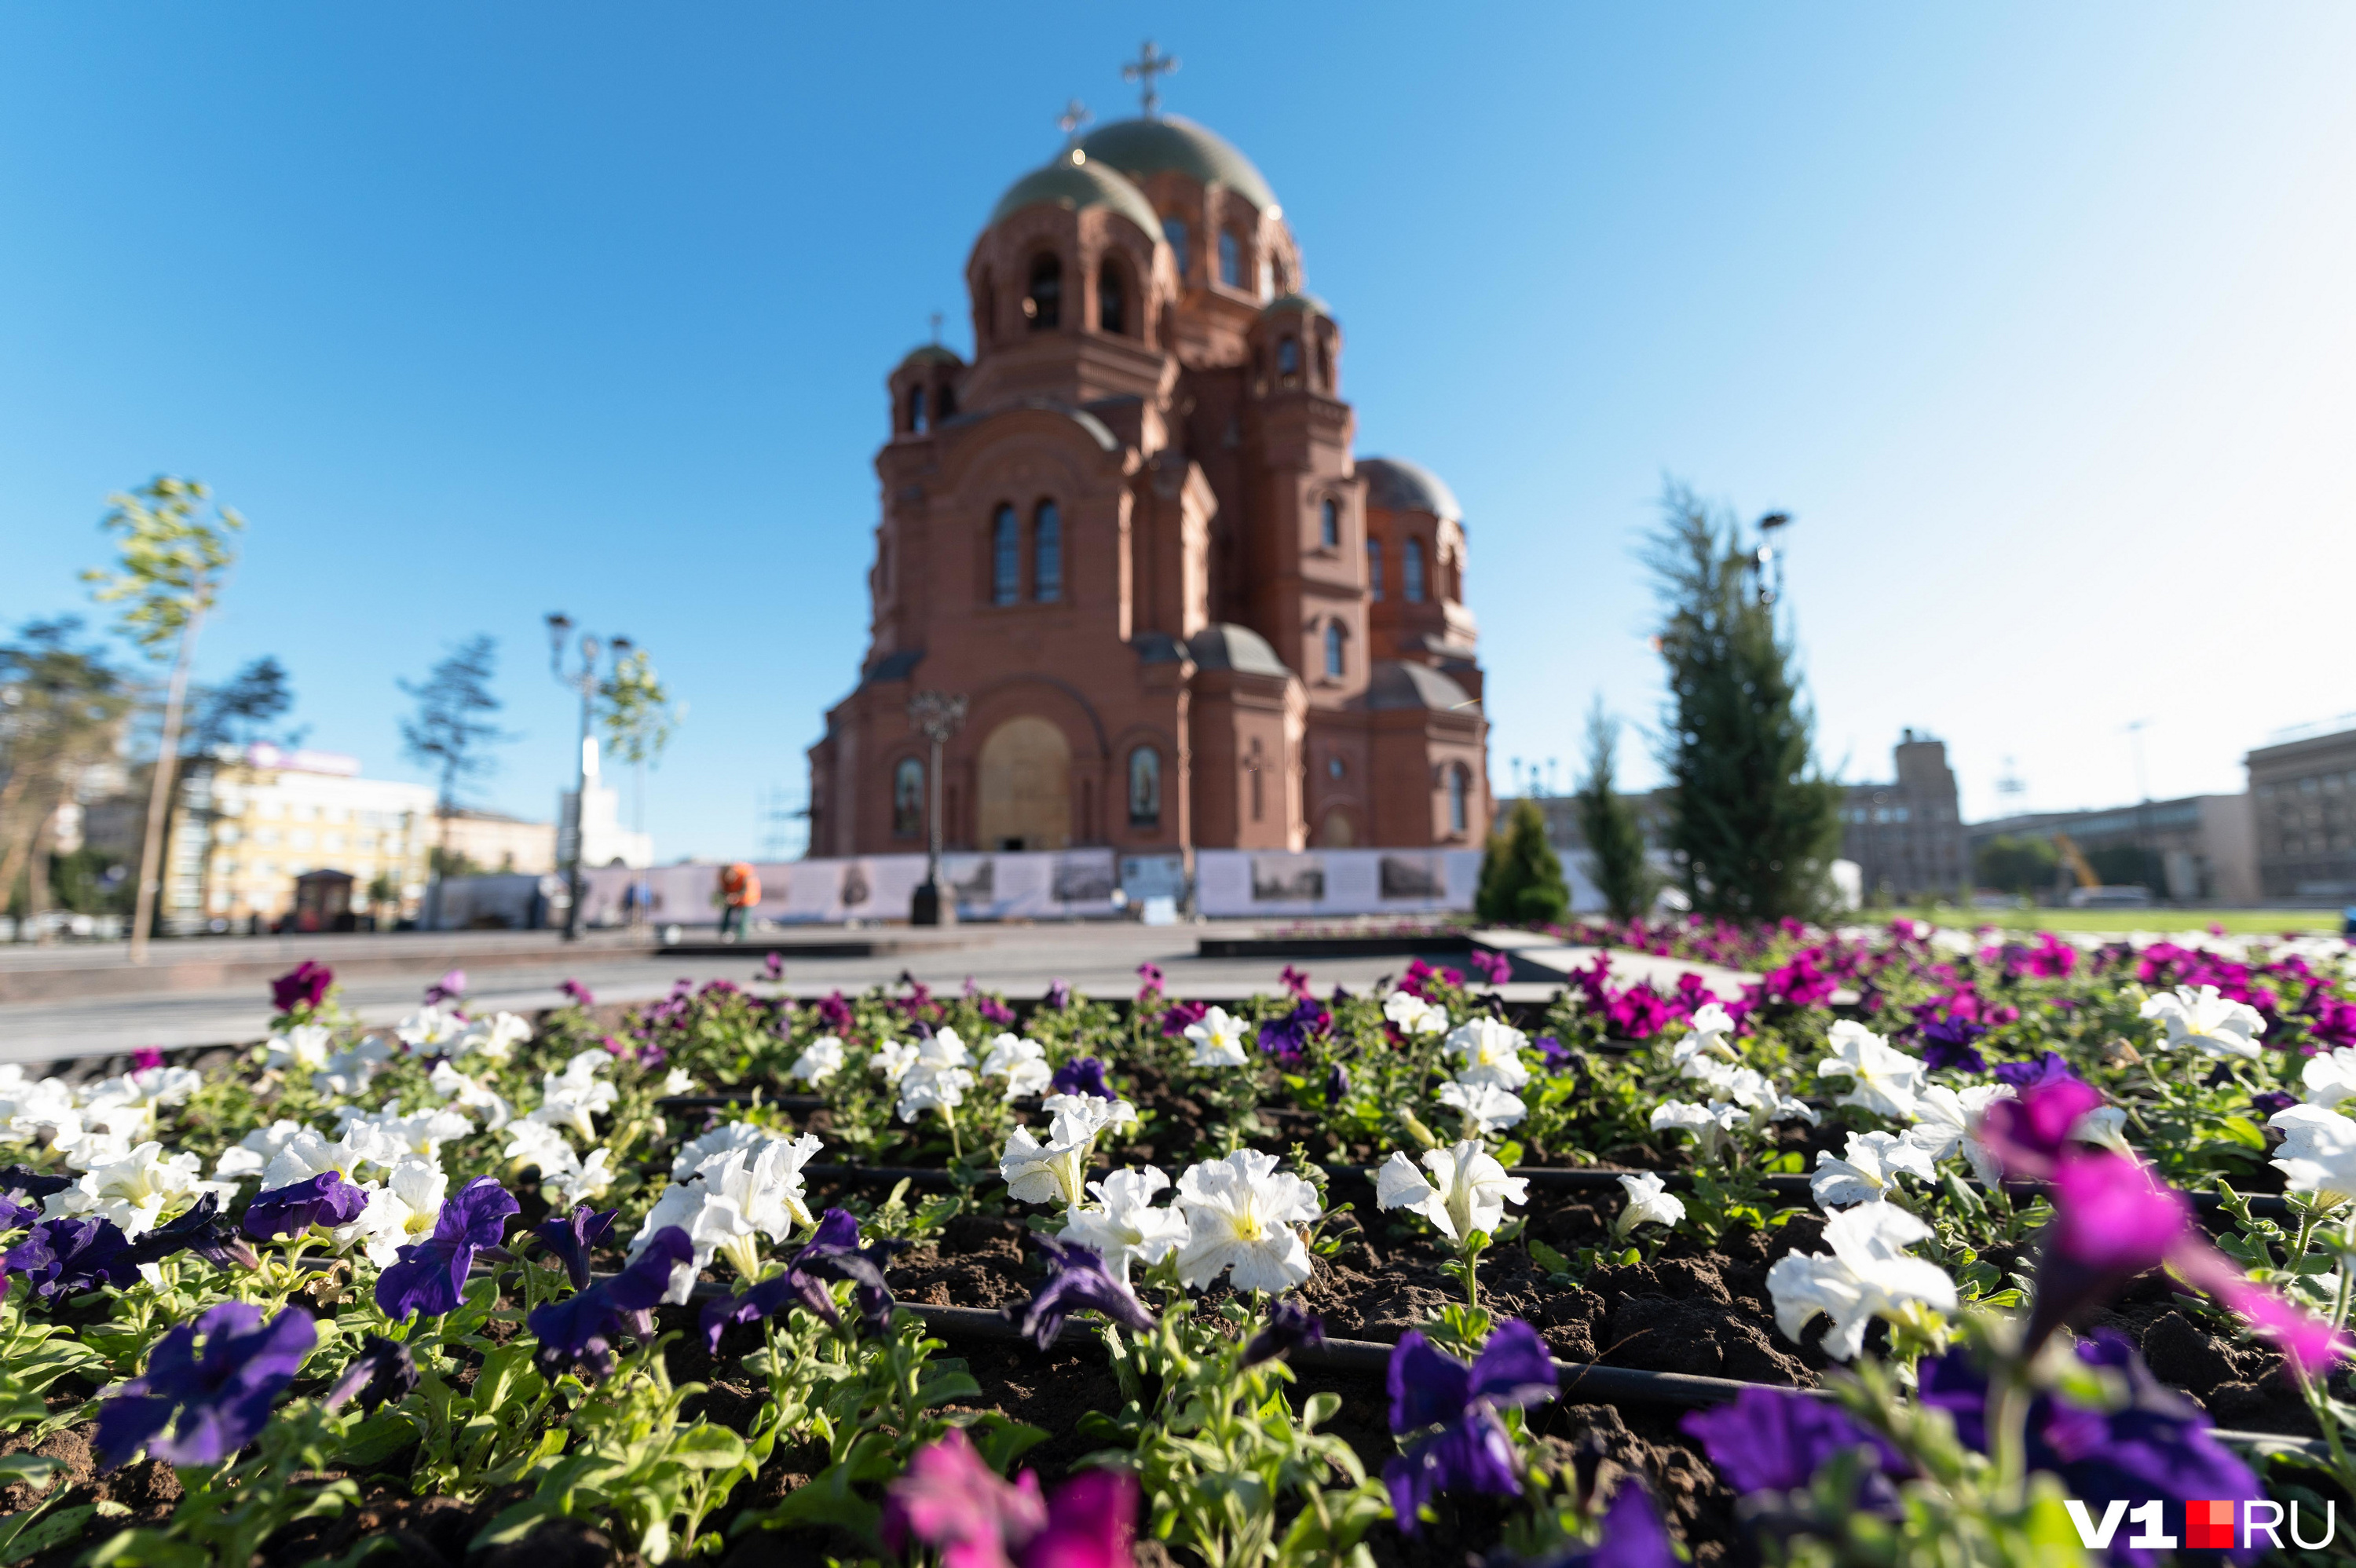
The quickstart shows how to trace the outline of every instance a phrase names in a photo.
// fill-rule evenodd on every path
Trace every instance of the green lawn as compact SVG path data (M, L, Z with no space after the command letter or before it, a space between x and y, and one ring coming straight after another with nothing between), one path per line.
M2337 934L2340 929L2340 915L2334 910L2210 910L2169 908L2073 910L2065 908L1966 909L1947 905L1902 912L1939 924L1966 929L1990 924L2012 930L2112 933L2139 931L2169 933L2206 929L2214 923L2235 935L2276 934L2287 932Z

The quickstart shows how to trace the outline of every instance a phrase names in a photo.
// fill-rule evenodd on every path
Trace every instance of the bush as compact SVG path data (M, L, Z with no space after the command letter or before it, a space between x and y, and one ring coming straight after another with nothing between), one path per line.
M1559 861L1547 839L1544 814L1535 802L1526 798L1515 803L1503 830L1488 841L1474 910L1483 920L1497 923L1559 923L1569 912L1569 897Z

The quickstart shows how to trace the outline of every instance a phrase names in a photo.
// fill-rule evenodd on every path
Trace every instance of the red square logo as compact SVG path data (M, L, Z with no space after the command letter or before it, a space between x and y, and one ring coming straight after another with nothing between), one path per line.
M2231 1550L2234 1545L2234 1502L2231 1500L2192 1500L2186 1502L2186 1547L2194 1550Z

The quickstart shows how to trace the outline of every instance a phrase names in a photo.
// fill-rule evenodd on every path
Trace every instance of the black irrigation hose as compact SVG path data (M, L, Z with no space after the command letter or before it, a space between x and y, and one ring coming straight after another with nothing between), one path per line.
M1694 1182L1691 1173L1520 1167L1510 1169L1507 1175L1526 1179L1534 1188L1576 1191L1608 1191L1615 1189L1622 1175L1659 1174L1668 1187L1688 1190ZM905 1179L916 1188L947 1188L956 1185L953 1173L942 1168L818 1164L801 1168L807 1179L844 1184L890 1185ZM1811 1198L1810 1177L1778 1173L1759 1179L1780 1198ZM2253 1215L2283 1219L2290 1215L2286 1200L2277 1195L2249 1196ZM1323 1166L1329 1176L1375 1180L1376 1168L1354 1166ZM2037 1182L2006 1182L2006 1189L2019 1197L2035 1197L2041 1189ZM2188 1195L2197 1207L2214 1210L2222 1203L2215 1193L2194 1192ZM1987 1190L1974 1182L1974 1190Z

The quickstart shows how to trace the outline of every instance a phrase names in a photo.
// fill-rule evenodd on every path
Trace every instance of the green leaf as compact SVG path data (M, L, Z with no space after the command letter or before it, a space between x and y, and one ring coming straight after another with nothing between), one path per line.
M1560 1253L1544 1242L1535 1238L1525 1238L1526 1248L1532 1259L1543 1269L1551 1274L1566 1274L1570 1272L1570 1262Z
M744 1440L730 1430L700 1423L678 1436L668 1449L667 1457L689 1467L701 1469L725 1469L743 1464L746 1455Z
M929 1409L956 1401L979 1398L982 1392L981 1386L969 1373L962 1371L934 1370L921 1380L916 1390L916 1402L919 1408Z
M96 1511L92 1505L64 1509L40 1518L38 1509L0 1519L0 1563L14 1563L27 1559L79 1538Z
M343 1464L360 1469L371 1468L416 1444L420 1440L417 1424L395 1409L385 1409L359 1423L346 1439L338 1457Z
M37 1490L44 1488L49 1477L64 1467L62 1461L38 1454L21 1453L0 1457L0 1486L21 1483L34 1486Z
M2255 1150L2263 1151L2267 1145L2262 1131L2244 1115L2230 1115L2214 1124L2218 1129L2233 1140Z
M980 1456L995 1470L1004 1473L1022 1454L1052 1435L1046 1430L1029 1424L995 1417L977 1422L967 1430ZM1103 1419L1099 1413L1091 1412L1099 1420Z

